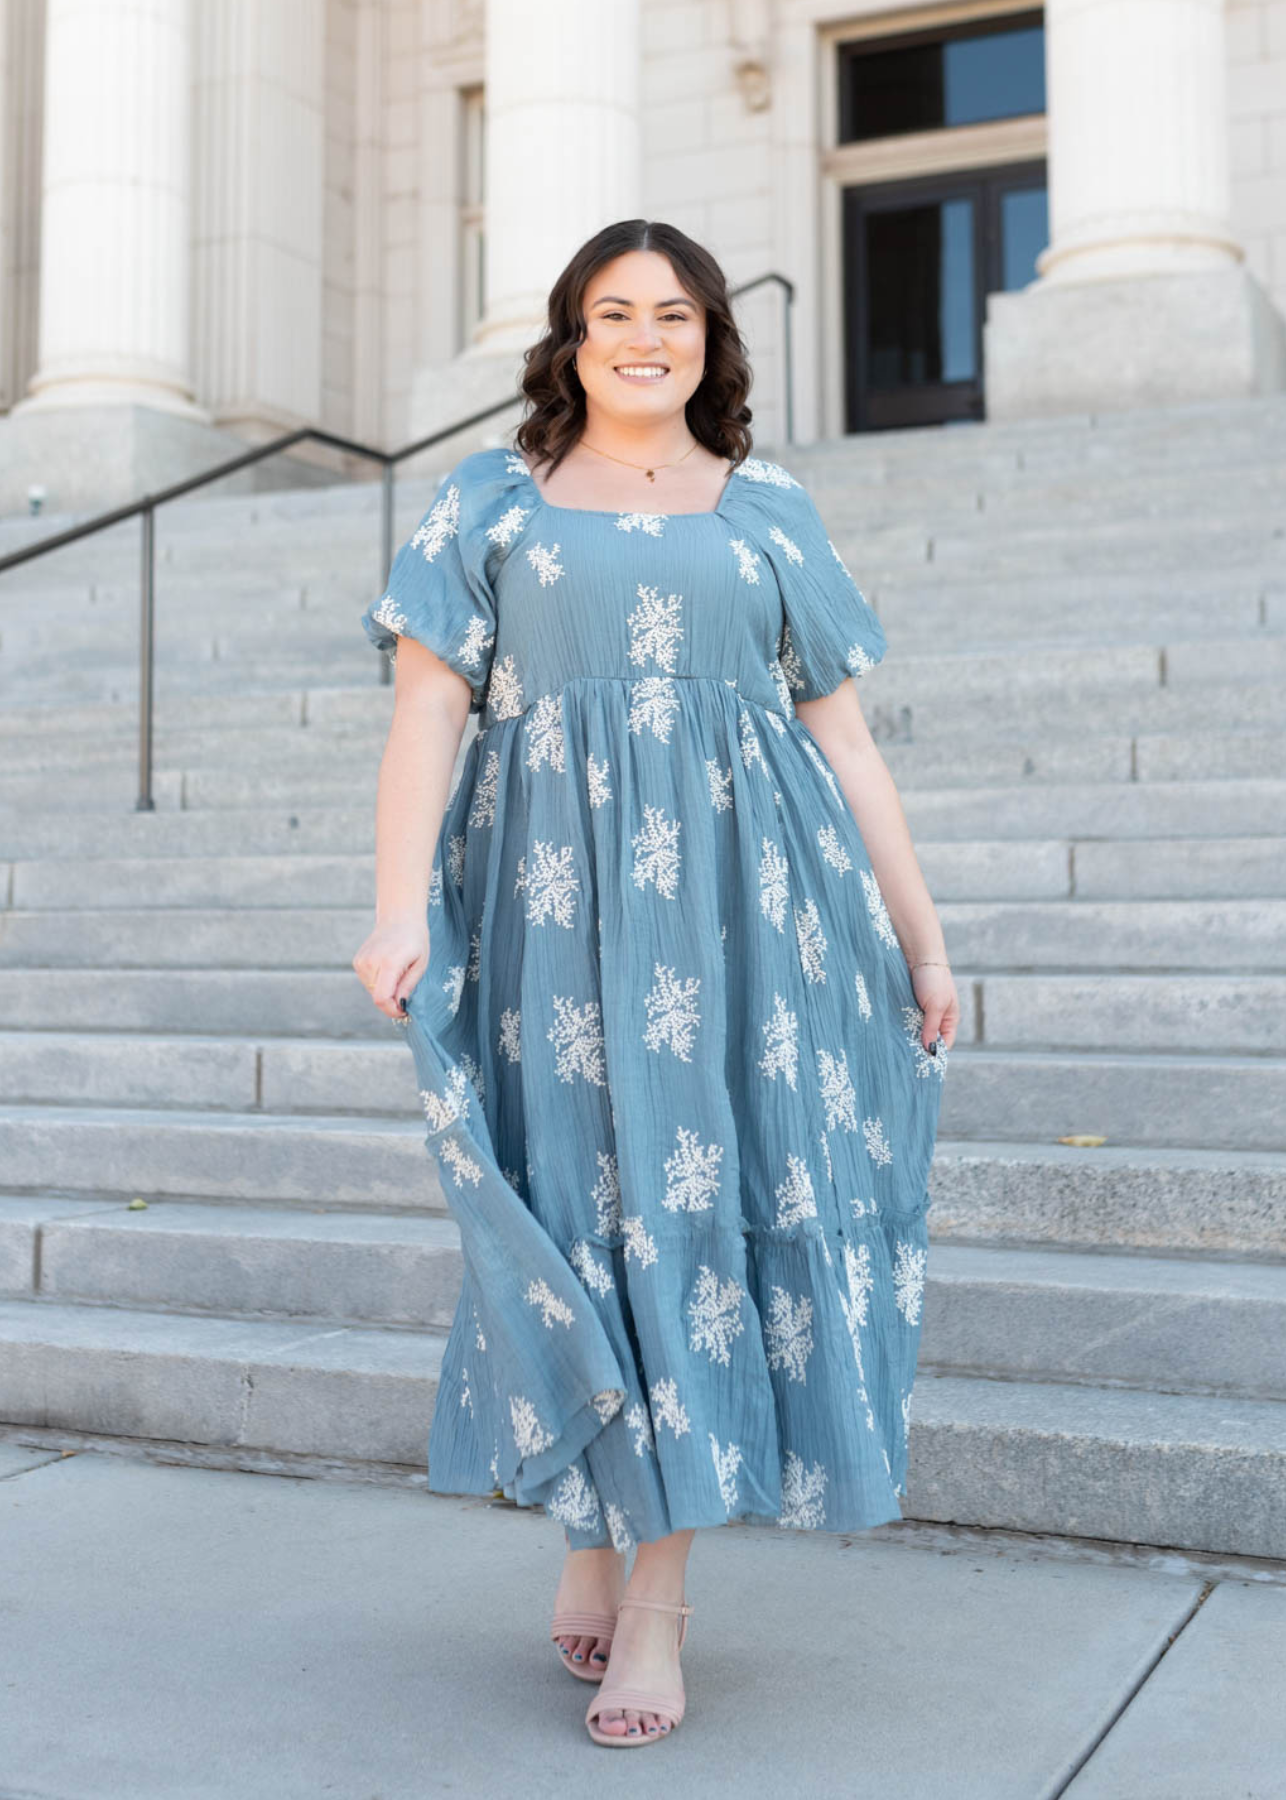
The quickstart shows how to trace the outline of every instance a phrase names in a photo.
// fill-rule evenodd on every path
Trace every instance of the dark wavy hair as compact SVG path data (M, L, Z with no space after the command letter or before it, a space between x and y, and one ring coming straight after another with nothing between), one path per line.
M586 334L583 300L589 281L600 267L630 250L652 250L667 257L689 293L704 305L706 321L705 373L686 405L687 424L701 445L737 464L753 449L747 396L753 379L744 343L732 314L725 278L717 262L704 248L672 224L632 218L608 225L586 241L569 260L549 292L547 332L525 352L520 389L530 408L515 432L515 445L555 469L582 435L586 416L585 394L573 363Z

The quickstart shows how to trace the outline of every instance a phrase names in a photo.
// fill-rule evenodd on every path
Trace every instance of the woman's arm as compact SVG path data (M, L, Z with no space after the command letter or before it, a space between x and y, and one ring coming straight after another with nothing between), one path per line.
M926 1014L921 1037L926 1048L940 1032L950 1049L960 1011L950 970L932 965L949 962L941 924L916 856L906 818L893 779L863 715L855 681L849 678L828 696L796 703L796 715L815 739L834 770L867 849L873 871L908 965L932 958L931 965L913 972L913 989Z
M471 693L468 681L417 640L403 635L398 642L393 715L379 770L376 810L376 923L352 962L377 1008L392 1019L401 1016L400 1000L412 991L428 964L427 900L433 854L445 814L456 757L468 717Z

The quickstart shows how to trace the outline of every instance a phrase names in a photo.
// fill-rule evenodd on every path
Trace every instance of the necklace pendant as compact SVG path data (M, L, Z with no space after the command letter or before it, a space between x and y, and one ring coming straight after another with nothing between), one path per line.
M645 472L649 481L654 481L654 471L648 468Z

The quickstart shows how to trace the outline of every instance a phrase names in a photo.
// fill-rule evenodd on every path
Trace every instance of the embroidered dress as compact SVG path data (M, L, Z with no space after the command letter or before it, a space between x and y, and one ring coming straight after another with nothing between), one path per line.
M832 1531L857 1530L899 1517L927 1255L927 1187L948 1052L920 1046L921 1010L859 831L830 763L793 708L876 666L887 647L880 623L838 555L806 490L780 465L750 457L734 470L714 511L684 515L550 506L520 455L501 447L464 456L393 563L387 592L361 615L370 642L394 656L399 635L417 638L469 681L479 728L464 753L433 857L428 902L430 965L410 996L408 1027L428 1133L463 1246L463 1287L443 1358L428 1446L429 1488L543 1504L578 1547L645 1540L734 1519Z

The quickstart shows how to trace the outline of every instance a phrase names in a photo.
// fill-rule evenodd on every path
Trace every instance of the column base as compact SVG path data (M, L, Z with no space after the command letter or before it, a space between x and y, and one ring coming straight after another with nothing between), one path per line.
M490 351L471 347L449 362L416 371L411 386L406 436L407 442L448 425L511 395L518 396L522 372L522 352L514 349ZM400 465L399 475L440 477L470 451L509 442L526 409L521 397L512 406L477 424L440 441L435 447Z
M1254 276L1241 265L1230 269L1075 282L1037 282L1020 292L988 294L984 332L985 410L988 420L1141 408L1195 400L1256 396L1286 388L1286 323Z
M91 514L132 501L236 456L251 447L245 438L165 410L133 405L75 406L19 408L0 418L0 515L27 514L29 486L45 488L42 512ZM239 472L205 491L209 493L248 493L288 487L332 484L339 478L335 472L292 456L278 456Z

